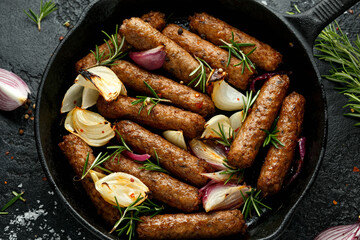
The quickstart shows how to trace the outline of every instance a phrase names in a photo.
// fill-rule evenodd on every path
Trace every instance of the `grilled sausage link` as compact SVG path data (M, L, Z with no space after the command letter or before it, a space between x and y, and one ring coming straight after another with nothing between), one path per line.
M285 146L278 146L278 148L271 146L268 152L262 167L257 183L258 189L261 189L264 196L275 194L280 191L285 177L291 165L294 155L297 143L302 127L305 108L305 98L301 95L295 92L293 92L285 98L281 108L276 128L278 131L277 139Z
M88 153L89 153L88 162L88 169L95 159L92 149L80 138L73 134L70 134L63 137L63 142L59 143L59 147L67 158L76 175L79 179L81 178L83 169L85 164ZM110 226L114 225L119 218L120 218L119 211L110 204L105 201L101 196L99 192L95 188L94 182L88 174L81 182L83 187L97 210L98 213L107 223Z
M264 43L228 24L206 13L198 13L193 16L189 17L190 24L190 29L209 41L217 45L223 45L221 39L228 42L232 37L232 33L234 33L234 41L240 43L249 43L256 44L253 46L249 46L241 47L245 54L248 54L255 46L256 50L248 56L251 60L258 67L267 71L274 71L282 61L282 55L267 44Z
M280 108L283 100L285 98L290 81L287 75L275 75L266 81L262 87L259 95L254 104L253 108L240 129L238 134L232 144L228 156L228 160L230 165L240 168L247 168L251 166L265 139L267 133L263 130L269 130L272 124L275 119Z
M138 18L133 17L124 21L120 29L121 34L126 37L127 41L135 48L139 50L145 50L154 48L158 46L163 45L166 53L166 59L163 65L164 69L169 72L178 79L183 81L187 84L193 80L194 76L189 76L199 65L198 61L192 57L189 53L178 45L173 41L154 28L149 24Z
M147 125L151 127L163 130L181 130L185 136L191 139L200 135L204 129L205 119L198 114L187 111L171 106L161 104L157 104L154 108L152 103L148 103L139 113L142 103L134 105L131 103L137 100L136 98L127 97L123 96L119 96L116 101L107 102L101 97L98 98L97 106L99 113L106 118L113 119L129 119L139 123ZM149 111L151 107L153 107L150 112Z
M132 160L122 155L120 157L112 160L106 161L104 166L108 169L114 172L124 172L132 175L138 178L148 187L151 192L151 196L155 199L185 212L190 212L195 211L199 209L199 204L201 203L198 191L198 189L180 181L166 174L161 172L149 171L144 169L140 169L143 165Z
M211 115L215 112L215 107L210 97L205 94L200 93L187 86L178 83L166 77L149 72L132 63L123 60L115 61L116 64L110 67L124 84L125 86L142 93L148 94L152 94L149 88L144 83L145 80L155 91L161 98L169 99L174 105L199 114L204 117Z
M169 24L163 29L162 33L171 39L178 44L183 48L194 56L196 56L202 59L206 62L213 68L220 68L224 69L227 73L227 79L230 84L239 89L246 90L249 82L250 77L256 72L254 68L250 71L246 66L241 65L235 66L240 63L240 60L235 57L231 58L230 64L228 64L228 51L225 50L203 39L199 36L177 25L173 24Z
M172 144L160 136L151 132L137 124L123 119L116 124L116 128L119 132L127 144L131 146L133 150L137 152L150 154L154 160L157 154L161 166L176 176L193 185L201 187L205 185L208 179L200 174L212 170L208 163L201 159L197 158L186 151Z
M146 22L147 22L156 29L161 30L165 25L166 24L165 19L165 14L164 14L160 12L154 12L152 11L144 15L140 18L142 19ZM75 64L75 69L77 73L80 69L86 69L90 67L95 66L96 62L96 60L93 53L89 53ZM99 46L99 54L103 53L104 57L105 56L110 53L109 52L108 46L105 42ZM125 41L121 51L125 52L128 51L131 47L127 42L125 39ZM119 46L122 40L122 35L118 33L117 38ZM108 44L109 44L112 49L113 45L109 39Z
M147 216L141 217L142 221L138 223L137 228L139 239L193 239L216 238L245 233L247 227L246 226L241 211L236 209L237 210L217 211L209 213L200 212L202 213L182 214L183 213L175 214L170 214L158 215L152 218Z

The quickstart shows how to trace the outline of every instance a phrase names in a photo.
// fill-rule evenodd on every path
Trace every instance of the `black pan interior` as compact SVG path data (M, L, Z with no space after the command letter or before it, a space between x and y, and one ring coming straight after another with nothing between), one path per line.
M123 19L135 16L139 16L151 10L164 12L169 17L169 21L186 23L186 17L196 12L207 12L219 18L269 44L284 55L284 63L279 70L289 70L293 72L291 76L291 91L295 90L304 95L307 101L303 135L307 137L307 154L304 168L298 179L286 190L276 197L267 202L274 209L250 225L248 237L252 239L272 238L279 235L289 221L296 204L309 186L314 177L323 153L323 144L325 140L326 120L326 109L321 86L312 60L309 56L309 51L295 35L295 31L290 29L278 16L258 3L249 0L233 1L194 1L186 0L169 2L156 0L151 1L109 0L95 2L87 13L81 17L80 22L63 41L49 63L39 90L36 129L39 152L44 168L55 187L64 201L76 218L99 237L105 239L118 239L107 234L109 229L97 215L93 207L79 184L73 181L73 172L57 146L60 141L63 127L62 118L59 111L64 94L76 77L74 66L77 61L94 49L95 44L102 45L104 37L101 30L111 33L115 31L116 24L120 25Z

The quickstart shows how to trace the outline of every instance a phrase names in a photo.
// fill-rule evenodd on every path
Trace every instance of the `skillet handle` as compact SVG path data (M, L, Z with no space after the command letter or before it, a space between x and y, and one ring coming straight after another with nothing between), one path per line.
M309 45L312 46L319 33L330 23L337 17L360 0L323 0L312 8L303 13L298 14L294 15L286 15L285 18L299 31L300 31Z

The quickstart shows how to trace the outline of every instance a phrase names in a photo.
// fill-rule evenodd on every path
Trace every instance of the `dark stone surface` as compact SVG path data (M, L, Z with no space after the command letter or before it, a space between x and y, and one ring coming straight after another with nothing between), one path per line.
M9 215L0 215L0 239L94 239L91 233L73 218L61 203L58 197L46 179L38 158L34 138L34 120L24 118L26 113L33 117L33 102L35 102L37 89L46 66L53 52L59 43L59 38L66 35L69 29L62 25L68 20L73 26L90 0L56 0L59 9L47 17L42 23L42 31L38 32L34 23L30 21L22 10L31 8L37 13L40 0L0 0L0 67L11 71L17 74L28 83L31 90L29 109L23 107L11 112L0 112L0 124L2 133L0 139L0 207L13 197L10 191L25 192L26 203L19 201L8 209ZM327 145L324 159L315 183L299 205L288 227L280 239L311 239L320 231L331 226L341 224L349 224L355 222L359 214L358 206L360 205L359 191L360 173L352 171L354 166L360 167L359 159L360 153L360 129L353 126L355 120L342 116L349 110L341 107L346 104L346 98L334 90L334 84L323 80L326 91L329 115ZM359 33L360 25L360 3L352 8L354 13L344 13L338 19L341 27L352 39ZM294 11L294 3L303 11L315 5L319 0L296 1L278 0L258 1L263 3L279 12ZM318 66L321 74L326 74L330 67L325 63L317 61ZM19 129L23 129L25 134L19 135ZM333 201L337 202L336 206Z

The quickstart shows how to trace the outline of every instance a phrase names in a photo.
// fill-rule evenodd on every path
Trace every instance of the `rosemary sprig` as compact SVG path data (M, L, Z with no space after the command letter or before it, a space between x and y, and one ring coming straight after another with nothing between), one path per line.
M242 120L240 121L244 122L247 116L248 112L250 108L254 103L259 95L260 91L259 89L255 96L253 96L253 92L251 91L246 91L246 95L245 98L243 97L244 106L243 107L243 111Z
M109 54L108 54L104 56L105 51L104 51L100 53L98 45L95 46L95 52L91 50L90 51L94 56L96 60L96 62L95 66L108 66L115 65L113 62L122 58L127 54L122 52L123 44L124 46L125 37L122 38L120 43L119 45L118 38L118 25L116 25L116 29L115 34L110 35L108 34L104 31L101 32L104 33L108 39L108 40L104 39L109 51Z
M130 104L135 105L141 103L143 103L142 104L138 112L139 115L143 109L149 104L151 103L153 104L148 110L148 115L150 115L151 110L160 102L171 102L170 100L166 99L159 98L159 97L152 87L145 81L143 81L145 85L149 88L154 97L142 96L136 96L137 100L134 101Z
M44 5L43 2L43 0L41 0L40 7L40 11L39 15L35 14L31 9L27 10L30 12L26 12L24 9L25 14L33 21L37 24L38 30L41 31L41 20L54 11L57 10L56 5L56 4L51 1L47 2L46 1Z
M122 152L126 150L126 151L133 152L130 148L126 143L125 141L117 129L114 129L114 130L119 137L121 142L121 145L113 146L108 146L107 149L115 149L115 150L109 157L109 159L116 159Z
M22 192L19 194L14 191L12 192L15 196L0 209L0 215L5 215L9 213L4 211L15 203L18 199L20 199L25 202L26 200L22 198L22 194L23 196L24 192Z
M102 153L102 152L99 153L93 162L90 166L88 170L86 170L88 165L89 158L90 152L88 152L87 155L84 165L83 169L82 176L80 179L80 180L84 179L91 169L98 168L106 172L110 173L112 172L107 169L100 166L100 165L109 159L110 157L107 152L103 154Z
M250 216L251 218L252 212L254 209L256 213L259 216L261 216L263 212L262 207L272 210L271 207L268 206L261 202L262 200L260 197L261 190L257 191L253 188L251 188L251 190L247 192L246 193L247 196L246 196L240 191L241 194L244 201L242 212L243 215L245 220Z
M212 70L212 69L207 62L202 59L195 57L199 63L199 66L190 73L189 76L191 77L195 75L197 76L192 80L192 81L188 83L188 86L192 85L195 81L197 83L193 86L195 87L199 86L201 92L205 93L206 89L207 76L206 75L206 68L208 68L211 72Z
M156 151L154 148L155 160L156 158L156 163L153 162L148 159L145 161L135 161L144 165L143 166L138 169L144 169L150 171L162 172L168 174L170 174L171 173L161 167L160 164L158 156Z
M320 59L331 63L332 68L328 74L323 77L340 85L336 89L338 90L347 97L349 103L344 106L350 108L351 113L344 114L347 116L360 118L360 44L360 39L358 34L356 38L352 43L343 32L336 21L332 24L331 24L320 33L316 41L315 48L321 53L314 55ZM354 125L356 126L360 126L360 121Z
M119 237L125 233L128 237L129 240L133 238L135 235L136 222L141 221L139 216L146 215L151 215L150 218L160 213L164 208L163 206L160 206L151 201L152 200L147 199L140 205L136 206L136 204L144 198L140 194L137 199L131 204L125 208L121 208L118 203L117 199L115 198L117 205L116 207L119 211L120 215L120 219L116 222L114 226L110 232L111 233L116 230ZM122 228L117 229L120 225Z
M255 67L254 63L250 60L248 56L252 54L256 49L256 47L253 48L249 53L245 54L240 48L240 47L253 46L256 44L248 43L241 43L235 42L234 38L234 34L232 31L232 37L229 41L229 43L221 39L220 40L226 45L221 45L220 48L223 48L228 50L228 57L227 66L229 66L232 56L233 55L239 59L240 61L239 63L234 65L234 66L238 66L242 65L242 74L244 73L245 67L251 72L253 72L251 68L255 68Z
M225 185L235 176L238 178L237 183L238 185L241 182L244 174L244 169L235 168L228 165L228 161L229 160L225 159L223 160L223 164L226 168L226 170L221 171L220 174L230 174L229 178L224 182L224 186Z
M279 148L278 147L277 143L278 144L282 146L284 146L284 144L280 141L277 138L277 137L279 130L276 129L276 125L278 121L279 117L279 115L274 121L270 129L271 130L261 129L261 130L267 133L267 135L264 141L263 146L264 147L270 144L271 143L275 148Z
M235 136L235 131L229 127L229 134L227 137L224 130L224 125L219 123L218 122L219 133L217 130L213 129L212 130L222 139L220 140L216 140L216 142L228 147L230 147L233 140L234 140Z

